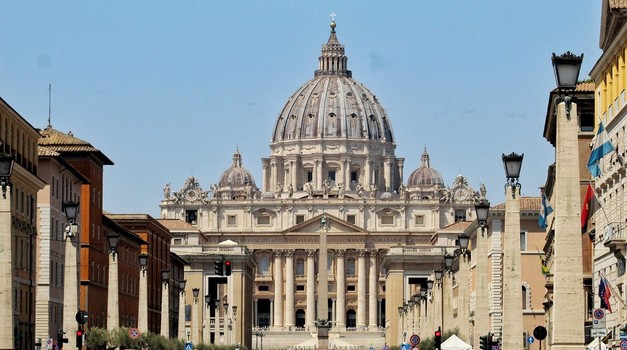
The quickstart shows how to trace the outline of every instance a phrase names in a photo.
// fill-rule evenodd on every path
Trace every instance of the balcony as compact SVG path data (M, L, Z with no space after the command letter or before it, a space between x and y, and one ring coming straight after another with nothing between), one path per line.
M623 222L612 222L605 226L603 232L603 236L602 240L604 245L612 251L617 251L624 250L627 243L627 223Z

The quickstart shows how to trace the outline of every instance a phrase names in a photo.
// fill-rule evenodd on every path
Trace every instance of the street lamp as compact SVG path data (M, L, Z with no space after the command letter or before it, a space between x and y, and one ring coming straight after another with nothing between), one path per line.
M459 247L461 253L464 254L468 253L468 247L470 239L470 237L464 233L463 233L458 236L459 245L460 249Z
M475 204L475 210L477 218L478 223L481 229L482 234L488 226L487 221L490 207L490 203L487 199L483 198L479 202Z
M200 289L198 288L194 288L192 289L194 302L197 303L198 301L199 293Z
M427 282L427 289L430 290L433 288L434 281L430 279L428 279Z
M139 254L138 258L139 260L140 267L140 271L144 274L145 274L147 268L148 260L148 255L146 254Z
M224 302L223 305L225 312L226 313L228 312L228 308L229 304L228 302Z
M165 284L169 284L169 269L163 269L161 272L162 279L162 283Z
M504 166L506 174L507 182L506 186L510 186L512 190L513 197L515 197L516 189L521 187L519 180L520 172L524 155L524 153L520 155L513 152L508 155L502 154L502 159Z
M445 270L450 272L452 269L453 262L455 257L455 255L450 255L447 253L445 253L444 256Z
M2 189L3 196L5 196L7 187L12 185L10 179L13 170L14 162L13 157L9 155L3 154L0 157L0 182Z
M443 271L441 270L434 270L434 276L437 283L440 284L442 280L443 275ZM430 282L433 284L433 281Z
M186 284L186 280L181 280L179 281L178 282L179 288L181 293L184 293Z
M576 56L569 51L559 56L554 53L552 55L552 62L558 91L567 95L563 97L561 96L556 99L556 103L564 101L566 105L567 118L570 118L571 98L568 93L576 88L576 86L583 58L583 52L580 56Z
M205 302L207 307L209 307L211 303L211 296L212 295L208 294L203 298L205 298Z
M112 255L116 255L117 253L117 249L120 236L118 233L111 233L107 235L107 237L109 245L109 251Z
M79 202L69 201L62 204L62 208L65 214L67 219L70 224L74 224L76 223L76 219L79 211Z

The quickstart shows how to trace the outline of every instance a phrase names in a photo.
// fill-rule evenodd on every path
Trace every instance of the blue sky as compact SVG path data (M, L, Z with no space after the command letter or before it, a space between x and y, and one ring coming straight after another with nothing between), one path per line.
M581 76L585 78L599 57L600 0L359 1L127 1L4 1L0 13L0 96L34 126L43 129L48 123L48 84L52 84L52 126L60 131L69 131L103 151L116 164L105 168L104 194L105 210L116 213L148 213L158 218L164 183L178 191L188 176L194 175L206 191L230 165L233 152L239 146L244 165L252 172L258 185L261 181L261 158L268 156L273 124L287 98L301 85L313 77L321 47L328 37L331 11L336 13L338 39L345 45L353 77L374 92L386 110L396 136L398 157L405 157L405 180L418 165L425 145L431 156L431 165L442 174L448 186L462 172L476 190L485 182L492 205L504 201L503 188L505 181L501 153L525 153L521 177L523 195L538 195L555 152L542 135L549 92L555 86L550 53L585 53Z

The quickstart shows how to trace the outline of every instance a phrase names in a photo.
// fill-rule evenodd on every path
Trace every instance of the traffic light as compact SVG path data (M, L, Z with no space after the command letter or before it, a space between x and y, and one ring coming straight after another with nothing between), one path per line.
M232 269L232 265L230 260L226 260L225 262L224 260L224 275L226 276L230 276L231 274Z
M224 260L222 259L223 260L218 260L214 262L215 268L215 274L219 276L223 276L224 274L223 266L224 264Z
M440 328L439 326L437 331L435 331L434 339L435 347L437 349L441 349L441 339L442 341L441 327Z
M480 349L483 350L489 350L488 345L488 336L481 336L480 339Z
M82 329L80 328L79 328L76 333L76 345L77 349L82 349L83 345L83 339L84 333Z
M57 345L59 349L62 349L63 347L63 343L68 343L68 338L64 338L65 331L64 333L61 329L58 333L57 341Z

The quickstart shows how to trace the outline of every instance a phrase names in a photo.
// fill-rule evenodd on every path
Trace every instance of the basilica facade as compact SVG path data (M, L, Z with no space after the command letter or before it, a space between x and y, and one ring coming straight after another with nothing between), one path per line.
M216 180L203 188L198 178L189 177L177 191L166 185L160 205L162 222L173 234L171 250L190 264L185 271L187 281L184 296L187 311L184 337L197 341L228 344L241 343L257 348L259 340L268 348L311 344L317 321L330 320L330 342L337 346L397 344L406 339L406 335L423 331L426 336L439 326L447 327L443 310L439 323L426 325L426 296L416 299L433 279L433 270L442 269L443 257L449 247L454 251L458 233L472 228L475 203L486 196L484 185L476 191L461 174L448 184L433 166L427 149L421 150L420 161L406 178L405 159L397 156L392 122L374 93L352 77L344 47L337 39L336 24L332 22L328 41L323 47L313 79L303 84L290 96L274 121L268 157L261 159L262 179L255 179L246 166L254 165L235 149L231 168L208 175ZM230 276L216 275L215 264L224 259L233 265ZM465 329L468 334L469 300L455 304L460 310L454 314L465 316ZM408 302L417 309L414 317L407 317ZM436 311L448 302L442 297ZM466 298L469 293L457 291Z

